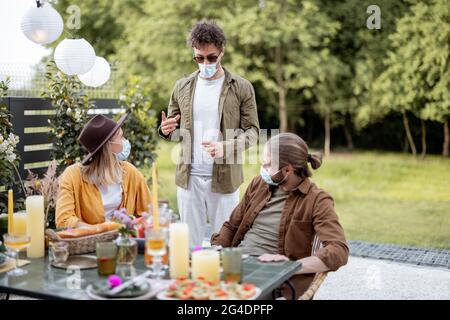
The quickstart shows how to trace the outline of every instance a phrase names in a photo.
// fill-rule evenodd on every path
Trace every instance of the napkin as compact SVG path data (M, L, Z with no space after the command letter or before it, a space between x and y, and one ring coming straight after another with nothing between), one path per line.
M9 271L15 268L16 262L16 260L14 259L8 259L5 265L1 267L0 268L0 273L8 272ZM28 260L23 260L19 259L19 267L25 266L26 265L30 263L30 261Z

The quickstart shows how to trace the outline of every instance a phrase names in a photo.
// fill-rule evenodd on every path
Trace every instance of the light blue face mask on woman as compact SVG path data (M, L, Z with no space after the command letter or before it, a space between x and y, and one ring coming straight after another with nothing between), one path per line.
M121 161L125 161L129 156L131 152L131 145L128 139L122 139L122 151L116 154L117 159ZM114 143L116 142L112 142L110 143Z

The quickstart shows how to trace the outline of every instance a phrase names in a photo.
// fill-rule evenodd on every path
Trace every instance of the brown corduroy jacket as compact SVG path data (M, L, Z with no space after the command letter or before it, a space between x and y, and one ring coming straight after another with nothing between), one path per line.
M349 251L343 229L336 214L332 197L327 193L319 188L306 177L295 191L290 192L282 211L279 228L278 253L286 256L291 260L297 260L311 255L313 238L316 233L323 245L315 254L328 266L331 271L335 271L347 263ZM229 220L224 223L219 233L213 234L211 240L212 245L220 245L224 247L234 247L238 246L252 225L256 217L271 197L272 188L259 177L253 179L246 191L245 195L239 204L234 210ZM298 296L302 294L309 286L315 274L302 274L293 276L290 280L294 283Z

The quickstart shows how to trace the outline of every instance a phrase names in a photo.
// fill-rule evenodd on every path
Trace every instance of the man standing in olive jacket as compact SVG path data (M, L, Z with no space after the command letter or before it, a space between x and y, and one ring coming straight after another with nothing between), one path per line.
M249 81L230 72L221 65L226 42L224 32L213 22L198 22L189 34L189 43L193 50L193 59L198 65L199 70L177 81L170 99L167 117L163 111L161 125L158 130L163 139L182 142L180 159L176 171L177 197L181 220L189 225L191 246L201 246L207 220L211 225L214 232L218 232L239 202L239 186L243 183L242 160L241 156L244 150L257 143L259 132L259 126L254 89Z

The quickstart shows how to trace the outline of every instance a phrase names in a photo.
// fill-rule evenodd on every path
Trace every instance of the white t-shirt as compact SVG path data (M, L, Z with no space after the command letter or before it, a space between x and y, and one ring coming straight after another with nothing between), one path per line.
M219 101L225 75L215 80L206 80L198 77L194 94L193 109L193 122L194 120L192 155L191 175L212 176L213 165L214 161L210 155L205 152L201 143L204 141L218 141L220 132L219 115Z
M119 208L120 205L122 201L122 185L120 184L113 184L106 186L102 186L98 188L101 194L104 209L105 217L112 213Z

